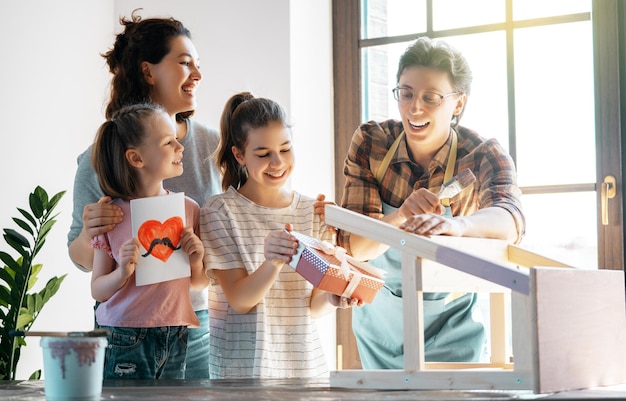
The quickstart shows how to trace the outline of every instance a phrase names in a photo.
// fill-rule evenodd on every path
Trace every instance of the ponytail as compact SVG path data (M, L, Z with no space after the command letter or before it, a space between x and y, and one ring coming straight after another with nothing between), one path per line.
M247 135L242 135L240 127L235 127L233 123L233 117L238 107L243 103L255 97L250 92L242 92L233 96L227 101L222 114L220 122L221 139L218 151L218 162L223 176L222 183L222 187L225 192L231 186L238 188L242 186L247 180L248 175L245 166L240 165L236 159L232 151L233 146L243 151L247 137Z
M217 161L223 176L222 185L224 192L231 186L237 189L244 185L248 177L247 168L239 164L232 151L233 147L237 148L243 155L247 141L249 131L255 129L268 126L271 122L278 122L289 128L292 126L287 122L286 113L278 103L272 100L264 98L256 98L249 92L240 92L229 99L224 108L220 121L221 139L217 155Z
M126 200L137 196L139 187L139 172L129 164L125 154L127 149L139 147L150 133L149 119L160 113L167 113L161 106L148 103L142 103L121 108L113 114L112 118L103 123L99 128L92 149L92 165L97 175L100 187L105 195Z

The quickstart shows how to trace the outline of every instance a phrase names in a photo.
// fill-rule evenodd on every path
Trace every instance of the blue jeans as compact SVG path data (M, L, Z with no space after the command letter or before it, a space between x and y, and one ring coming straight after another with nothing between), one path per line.
M188 331L187 326L178 326L147 328L113 327L101 326L110 331L109 344L105 352L104 379L184 379L185 363L187 349Z
M210 340L209 329L209 314L208 310L199 310L196 314L200 322L200 327L196 328L189 328L189 334L187 356L186 364L185 379L209 379L209 344Z

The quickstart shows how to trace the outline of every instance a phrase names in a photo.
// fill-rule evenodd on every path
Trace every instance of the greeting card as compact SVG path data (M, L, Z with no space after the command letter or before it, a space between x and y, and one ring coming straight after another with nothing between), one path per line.
M181 234L185 225L185 200L183 193L174 193L167 195L135 199L130 201L132 227L133 235L140 241L140 259L135 272L137 286L152 284L190 276L189 256L181 249L180 240Z

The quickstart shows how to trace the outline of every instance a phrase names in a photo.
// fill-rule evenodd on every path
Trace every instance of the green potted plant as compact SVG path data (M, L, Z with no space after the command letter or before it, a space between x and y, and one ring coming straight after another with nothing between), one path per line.
M28 331L47 302L58 290L66 275L51 278L39 292L32 292L43 264L34 264L35 257L42 248L58 214L52 215L53 211L66 191L60 192L49 198L47 192L38 185L29 196L30 212L17 207L21 217L12 217L14 221L23 233L9 228L3 229L3 239L19 255L15 258L6 252L0 250L0 260L5 264L0 271L0 380L15 380L16 368L19 360L21 347L26 345L25 338L13 335L15 331ZM39 379L41 375L41 368L31 375L29 379Z

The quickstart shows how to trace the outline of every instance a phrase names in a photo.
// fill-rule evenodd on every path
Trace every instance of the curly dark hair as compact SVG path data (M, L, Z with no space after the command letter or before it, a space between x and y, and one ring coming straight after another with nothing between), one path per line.
M128 105L141 102L150 102L150 88L143 75L140 64L144 61L157 64L171 51L171 40L180 36L185 36L191 39L191 33L181 22L173 18L154 18L142 19L138 14L139 8L131 12L131 19L120 18L120 24L124 26L124 30L117 35L113 48L101 55L105 60L112 75L110 99L105 112L106 118L110 118L119 109ZM176 114L176 120L180 121L193 115L194 111L192 110Z

